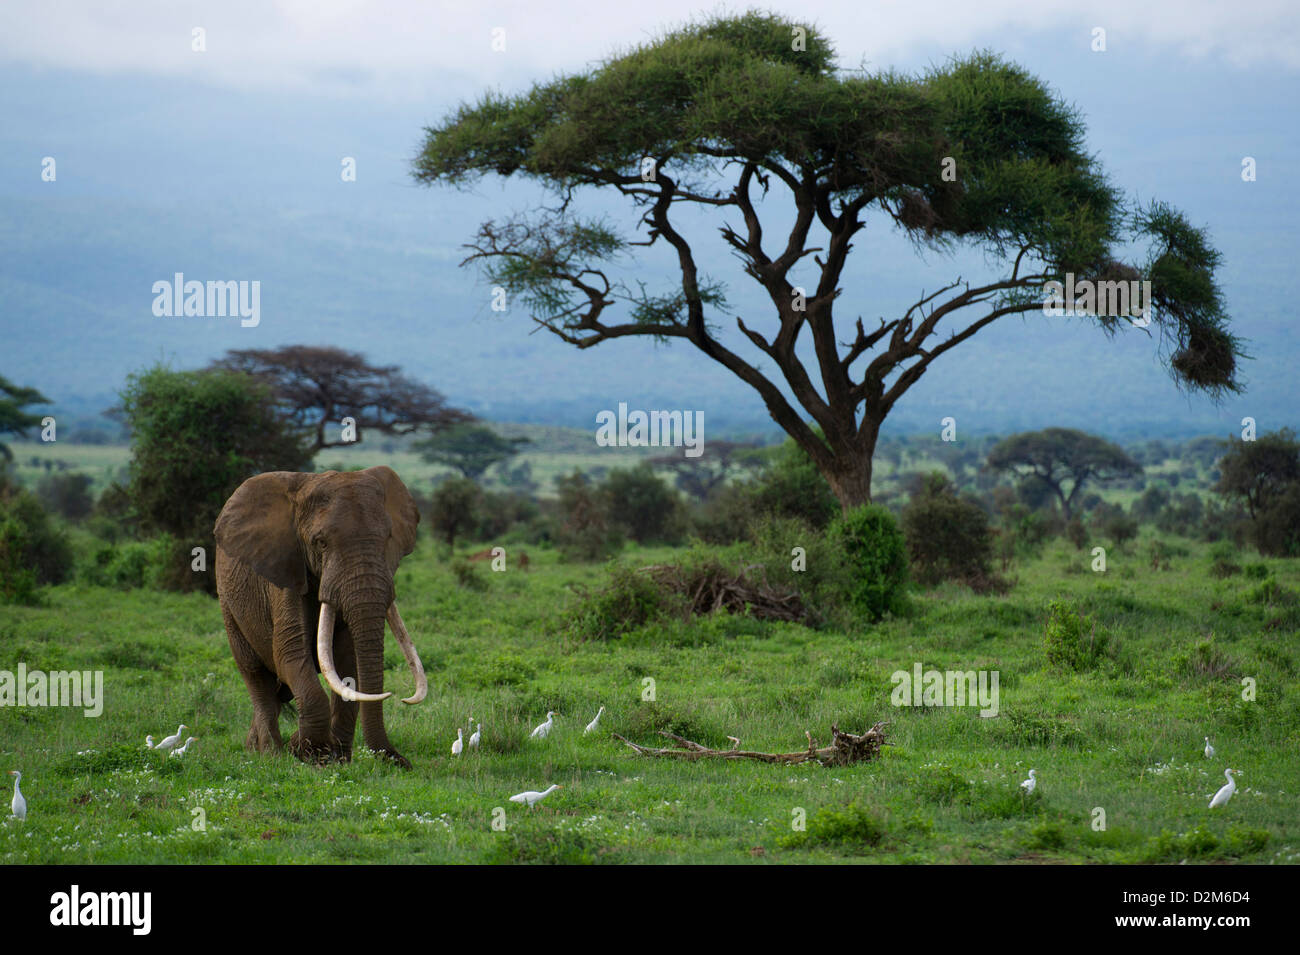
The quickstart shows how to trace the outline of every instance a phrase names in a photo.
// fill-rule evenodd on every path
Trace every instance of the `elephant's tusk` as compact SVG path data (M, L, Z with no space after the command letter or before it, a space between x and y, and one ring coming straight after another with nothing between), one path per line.
M382 701L391 696L391 691L380 694L362 693L345 685L341 680L334 665L332 649L335 619L335 609L322 601L320 611L317 638L317 653L321 671L331 689L338 695L349 702L372 701Z
M394 601L388 608L387 618L395 637L405 656L414 676L416 687L414 695L401 701L408 704L417 704L426 698L428 688L427 679L421 662Z

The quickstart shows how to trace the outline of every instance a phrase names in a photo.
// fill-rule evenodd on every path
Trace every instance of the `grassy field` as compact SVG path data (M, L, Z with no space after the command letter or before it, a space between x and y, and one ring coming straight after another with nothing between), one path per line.
M405 772L361 753L351 764L319 768L243 750L251 708L228 651L216 602L203 596L59 586L43 608L0 608L0 668L103 669L106 703L98 719L67 708L0 708L0 769L22 769L29 818L0 826L0 859L7 863L320 862L1207 862L1289 863L1300 859L1300 661L1293 594L1300 586L1300 560L1266 562L1282 593L1244 576L1210 578L1207 547L1179 541L1169 570L1152 570L1144 541L1109 557L1105 574L1089 570L1090 556L1058 543L1011 572L1018 583L1006 597L979 597L955 587L915 595L913 615L844 634L725 615L649 626L610 643L576 643L563 632L564 611L578 600L574 585L599 586L604 567L560 564L548 551L531 551L532 570L486 573L486 593L463 589L425 538L399 571L398 598L430 677L430 698L417 707L386 703L390 737L415 765ZM661 727L719 747L733 734L748 748L787 752L803 748L805 729L826 741L831 723L857 732L886 719L891 744L877 761L840 769L737 763L677 763L638 757L608 732L653 744ZM890 675L918 663L927 668L1000 672L1000 714L982 719L973 708L894 708ZM1115 650L1095 670L1065 672L1048 665L1044 647L1045 605L1062 595L1092 616ZM183 721L200 740L183 760L144 749L143 737L170 734ZM453 760L449 746L470 714L485 723L482 751ZM1238 792L1225 809L1206 808L1227 766L1242 769ZM412 681L390 639L386 685L402 693ZM511 793L564 785L533 811L506 801ZM561 713L550 740L526 739L549 708ZM1026 800L1017 789L1031 767L1038 771L1039 791ZM637 550L623 558L639 565L669 557L665 551ZM601 733L583 737L582 727L604 705ZM1242 677L1257 681L1257 699L1242 701ZM1207 733L1219 752L1213 761L1201 755ZM641 699L646 677L654 679L656 701ZM808 829L792 828L802 810Z

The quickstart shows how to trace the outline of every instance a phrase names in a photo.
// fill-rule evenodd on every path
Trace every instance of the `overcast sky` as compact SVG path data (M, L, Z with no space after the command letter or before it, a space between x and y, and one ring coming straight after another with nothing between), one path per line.
M0 364L59 398L109 395L130 372L160 358L194 368L228 348L326 341L402 367L479 410L536 411L534 393L606 409L614 400L675 400L767 419L762 405L745 387L687 350L628 340L580 353L535 334L521 315L489 327L488 287L458 263L478 221L532 208L544 197L531 183L484 181L464 190L415 186L409 172L424 128L491 87L513 92L585 67L693 19L751 8L747 4L587 2L353 2L349 0L3 0L0 20ZM990 328L915 389L900 411L928 423L961 407L997 420L991 427L1039 426L1098 415L1077 394L1101 390L1128 409L1111 426L1196 419L1196 429L1248 413L1291 414L1300 341L1288 306L1296 297L1294 221L1300 213L1300 127L1293 120L1300 94L1300 4L1278 2L925 2L921 0L792 1L761 6L813 22L831 39L843 67L916 71L976 48L994 49L1048 83L1086 118L1088 146L1130 198L1167 200L1210 229L1225 258L1221 277L1237 331L1252 342L1247 406L1218 412L1177 393L1157 366L1157 348L1141 334L1106 343L1089 328ZM897 315L938 281L977 274L983 261L921 255L876 222L844 279L846 317ZM264 283L265 320L257 327L159 322L150 309L152 283L175 274L251 278ZM746 282L710 220L693 233L704 269L726 281L735 313L763 314L760 290ZM1031 372L990 382L985 369L1012 354ZM636 259L637 276L672 282L673 270L649 257ZM1241 161L1258 159L1259 181L1242 181ZM357 179L341 180L341 157L356 158ZM58 181L43 178L43 157L57 157ZM1097 27L1106 30L1104 56L1090 50ZM192 51L193 29L203 29L205 52ZM505 52L491 49L497 29L504 30Z
M225 87L429 100L536 77L538 70L569 70L705 12L745 9L745 4L710 5L672 0L652 4L583 0L561 4L530 2L462 2L327 0L44 0L0 5L0 62L78 71L188 77ZM1130 55L1142 51L1214 60L1230 68L1300 68L1300 15L1288 0L1255 0L1248 4L1200 0L1069 2L1062 0L924 2L920 0L801 2L786 9L813 20L834 38L842 64L918 65L945 53L979 44L1006 50L1011 38L1050 31L1058 42L1088 46L1094 26L1106 29L1109 50ZM206 30L206 53L191 51L193 28ZM493 29L504 29L505 52L492 52Z

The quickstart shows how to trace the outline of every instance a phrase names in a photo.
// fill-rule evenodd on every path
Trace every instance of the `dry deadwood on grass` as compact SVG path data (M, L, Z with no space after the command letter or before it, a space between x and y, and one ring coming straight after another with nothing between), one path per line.
M687 613L693 615L707 615L722 609L738 615L748 615L758 619L768 619L803 623L809 619L810 613L797 592L778 589L767 582L762 565L754 564L732 571L717 561L684 566L675 564L653 565L638 569L664 590L684 598Z
M882 746L887 745L884 732L887 721L877 723L860 736L843 732L834 723L831 727L832 741L830 746L818 748L815 739L805 730L808 746L806 750L790 753L768 753L739 750L738 746L728 750L713 749L666 731L659 731L662 735L676 741L677 747L652 748L637 744L616 733L611 735L644 756L677 758L691 761L707 758L736 759L748 759L771 763L792 764L815 761L826 767L847 765L876 758Z

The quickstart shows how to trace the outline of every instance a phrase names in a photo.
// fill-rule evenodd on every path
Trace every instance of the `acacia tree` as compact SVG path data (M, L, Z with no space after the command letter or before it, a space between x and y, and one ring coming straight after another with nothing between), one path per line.
M469 413L450 407L441 393L403 375L396 366L373 366L360 354L333 347L295 345L274 349L231 350L212 366L248 374L266 383L280 412L298 428L312 436L314 451L353 442L327 440L327 425L351 416L356 424L356 442L360 442L366 429L392 435L408 434L424 428L433 431L471 419Z
M25 406L33 404L50 404L49 400L36 389L15 384L3 376L0 376L0 436L8 434L20 437L28 430L40 424L43 416L26 411ZM4 442L0 440L0 459L7 461L12 460L12 451Z
M1044 282L1074 276L1106 281L1144 277L1152 281L1151 329L1162 339L1177 381L1215 394L1234 389L1238 343L1229 332L1214 274L1220 257L1202 233L1166 204L1129 208L1085 148L1080 115L1035 77L990 53L979 53L919 76L839 70L829 40L811 26L751 13L715 18L677 30L576 75L558 77L517 95L489 93L429 128L412 173L419 183L469 185L484 175L531 177L550 189L560 201L554 209L482 225L468 255L491 281L519 292L539 325L580 349L628 335L687 341L758 391L773 419L812 457L845 508L869 501L872 457L881 424L902 395L944 354L1000 318L1041 309ZM949 281L877 327L847 326L836 309L850 252L870 213L882 217L924 244L980 247L1001 273L985 284ZM771 377L717 335L716 315L726 306L722 284L701 272L678 210L719 214L721 238L770 299L773 324L735 319L745 341L782 376ZM611 275L612 261L639 245L667 244L681 276L673 288L655 292ZM574 213L576 201L590 189L618 193L640 210L643 239L626 238L605 222ZM1115 259L1115 247L1144 238L1151 249L1142 271ZM763 227L769 212L793 223L771 244ZM1097 325L1114 334L1122 320L1097 316ZM811 339L811 363L800 358L800 338Z
M701 455L697 457L686 456L684 448L680 453L659 456L648 460L651 465L674 471L677 487L702 502L706 501L730 479L741 473L761 466L761 449L756 443L713 440L706 444Z
M1036 480L1054 493L1060 502L1067 522L1071 519L1074 505L1083 487L1090 481L1102 482L1142 474L1142 467L1120 447L1099 437L1072 429L1050 428L1040 431L1018 434L1001 441L990 450L986 463L991 470L1013 472ZM1064 486L1068 480L1071 484L1068 494Z
M468 423L454 425L412 446L425 460L453 468L467 479L478 481L488 469L508 460L519 453L520 446L531 441L525 437L505 438L488 426Z
M1300 444L1293 430L1284 428L1276 432L1262 434L1255 440L1230 439L1226 444L1228 449L1219 461L1221 476L1213 489L1221 496L1245 502L1252 523L1256 544L1261 554L1279 556L1300 556Z

